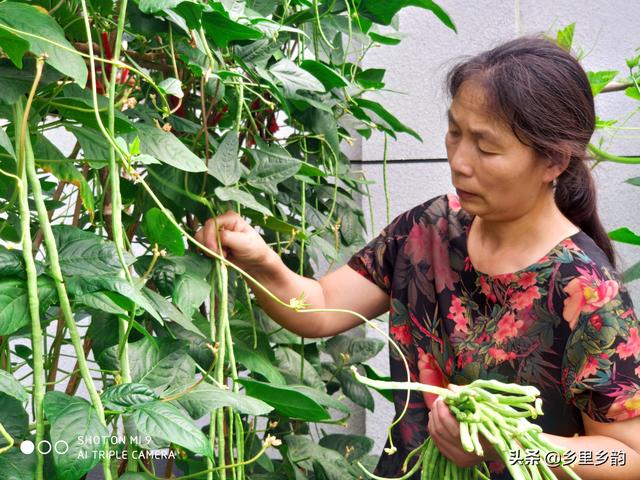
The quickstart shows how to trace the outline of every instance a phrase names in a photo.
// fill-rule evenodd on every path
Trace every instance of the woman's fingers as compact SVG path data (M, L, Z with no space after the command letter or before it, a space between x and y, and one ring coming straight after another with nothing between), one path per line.
M451 449L461 448L459 424L455 418L451 413L440 396L434 403L433 408L429 414L429 423L428 428L431 435L439 446L447 447Z
M434 403L434 407L436 410L439 424L444 432L446 432L447 438L452 440L459 439L460 433L459 424L457 420L453 415L440 396Z

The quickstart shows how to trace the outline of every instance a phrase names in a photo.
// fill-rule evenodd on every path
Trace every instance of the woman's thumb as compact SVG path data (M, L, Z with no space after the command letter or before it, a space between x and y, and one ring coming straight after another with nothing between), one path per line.
M232 251L237 249L247 244L247 235L243 232L239 232L222 228L219 232L220 240L222 246Z

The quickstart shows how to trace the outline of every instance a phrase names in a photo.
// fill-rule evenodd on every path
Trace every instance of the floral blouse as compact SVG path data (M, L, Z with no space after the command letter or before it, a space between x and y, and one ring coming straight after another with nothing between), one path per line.
M536 386L541 392L543 415L532 421L540 425L547 433L565 436L585 433L580 411L599 422L612 422L640 415L640 327L628 293L602 251L588 235L581 231L561 242L537 262L517 272L492 276L475 270L467 251L467 237L473 216L462 209L457 196L450 194L434 198L398 216L375 238L349 259L348 265L390 294L389 332L408 360L411 380L438 385L465 384L479 378L492 378L502 381ZM386 476L401 476L400 468L407 453L424 442L427 436L428 411L420 392L412 392L408 411L392 433L397 452L391 456L383 452L375 474ZM397 351L390 345L390 369L393 380L406 381L406 371ZM511 479L506 467L500 462L489 462L493 479ZM406 403L406 391L394 391L396 419Z

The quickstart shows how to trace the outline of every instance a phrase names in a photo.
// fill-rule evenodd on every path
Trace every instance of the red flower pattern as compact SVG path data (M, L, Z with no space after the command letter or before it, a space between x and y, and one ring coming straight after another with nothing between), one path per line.
M466 250L467 237L473 216L464 211L455 195L444 195L430 200L400 215L376 238L349 259L349 265L389 294L394 307L390 312L390 332L409 362L411 380L445 387L449 381L461 384L480 378L492 378L537 386L541 390L548 433L567 436L578 432L567 409L576 408L601 422L631 418L640 415L640 327L628 294L609 264L601 260L605 256L583 231L564 240L534 264L519 272L490 276L476 271ZM427 435L427 406L434 400L433 396L417 394L421 401L413 397L393 439L399 453L381 458L375 474L392 478L401 475L402 463L408 452L422 443ZM404 380L404 365L395 348L390 348L391 375ZM491 461L492 480L506 480L511 478L504 466ZM395 391L394 400L397 415L404 411L406 392Z

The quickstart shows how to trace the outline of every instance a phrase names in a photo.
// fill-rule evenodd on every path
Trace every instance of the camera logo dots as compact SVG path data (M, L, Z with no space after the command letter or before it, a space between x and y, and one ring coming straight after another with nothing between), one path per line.
M24 454L32 454L35 449L35 445L32 441L28 440L26 440L21 443L20 448L21 452Z

